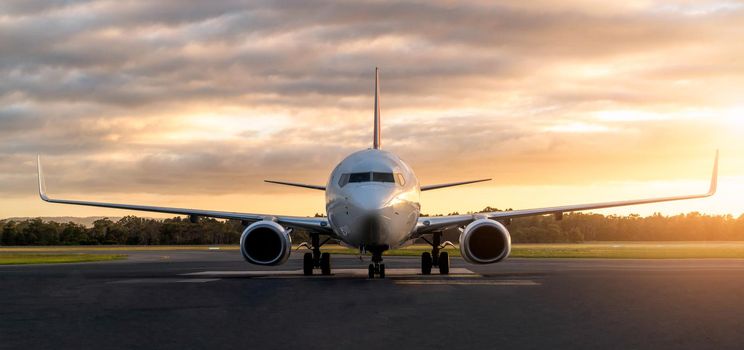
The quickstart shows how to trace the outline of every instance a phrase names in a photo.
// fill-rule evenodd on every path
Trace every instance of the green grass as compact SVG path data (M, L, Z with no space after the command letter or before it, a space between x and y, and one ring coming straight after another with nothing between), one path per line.
M39 254L17 253L0 253L0 265L14 265L37 264L48 264L71 263L90 262L109 261L122 259L126 258L126 255L116 254Z
M744 242L595 242L578 244L514 244L512 251L511 258L593 258L616 259L662 259L727 258L744 259ZM211 246L204 245L200 246L72 246L50 247L0 247L0 258L3 252L8 253L74 253L141 251L171 251L208 250L215 247L221 250L235 251L239 249L237 245L229 245ZM427 245L415 245L386 252L385 256L419 256L423 252L431 250ZM323 251L338 254L357 255L358 251L337 245L329 244L323 247ZM445 250L452 256L459 256L459 250L451 247ZM308 251L303 249L292 254L299 254Z
M209 250L213 247L221 248L219 250L238 250L238 245L184 245L172 246L164 245L140 246L134 245L130 246L126 245L103 245L99 246L78 245L74 246L26 246L0 247L0 253L5 252L22 252L26 253L39 252L91 252L89 251L104 252L131 251L188 251Z
M691 243L687 242L677 243L624 243L558 244L554 245L540 244L515 246L511 256L517 258L580 258L627 259L704 259L708 258L731 259L744 259L744 242L715 242Z

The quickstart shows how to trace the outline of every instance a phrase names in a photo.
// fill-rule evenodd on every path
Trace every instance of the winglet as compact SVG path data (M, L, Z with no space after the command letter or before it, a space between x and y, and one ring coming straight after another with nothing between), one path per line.
M380 112L379 93L380 95L379 78L379 68L375 67L375 97L374 126L374 130L373 149L381 149L381 131Z
M44 178L40 155L37 155L37 170L38 178L39 194L41 199L45 201L49 201L49 199L46 193L46 186Z
M708 193L708 196L712 196L717 192L718 184L719 162L719 158L720 150L717 150L716 153L714 164L713 173L711 181L710 189Z

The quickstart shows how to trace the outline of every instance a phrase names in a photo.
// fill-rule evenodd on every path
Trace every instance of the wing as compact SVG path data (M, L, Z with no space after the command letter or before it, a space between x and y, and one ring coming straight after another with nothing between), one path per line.
M282 185L297 187L311 189L326 191L326 187L322 186L305 184L288 182L281 181L265 180L263 180L267 183L277 184Z
M708 193L700 194L655 198L594 203L551 207L497 212L492 212L464 215L445 216L439 217L428 217L420 218L418 223L416 232L419 234L441 230L452 227L458 227L466 225L475 220L481 218L487 218L497 220L503 220L521 217L553 214L559 217L564 213L570 212L609 208L654 203L684 200L710 197L716 193L718 182L718 163L719 155L716 151L712 177Z
M490 181L493 179L482 179L480 180L476 180L460 182L442 184L423 186L421 187L421 191L426 191L444 188L464 185L482 182Z
M199 217L209 217L225 219L240 220L246 223L250 223L265 220L271 220L287 226L307 229L333 236L335 235L330 227L326 218L318 218L270 215L206 210L153 206L96 202L75 200L57 199L50 198L46 192L46 187L40 157L37 160L38 174L39 194L42 200L52 203L99 207L140 211L164 213L180 215L186 215L192 218Z

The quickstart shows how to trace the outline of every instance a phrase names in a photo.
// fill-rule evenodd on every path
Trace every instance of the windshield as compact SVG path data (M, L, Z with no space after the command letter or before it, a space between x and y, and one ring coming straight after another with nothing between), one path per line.
M352 173L349 178L349 182L352 183L369 182L370 180L370 173Z
M385 173L373 172L372 175L372 181L375 182L386 182L393 183L395 182L393 173Z
M342 174L339 180L339 186L342 187L349 183L379 182L386 183L397 183L402 186L405 183L402 174L395 173L375 172L362 172L358 173Z

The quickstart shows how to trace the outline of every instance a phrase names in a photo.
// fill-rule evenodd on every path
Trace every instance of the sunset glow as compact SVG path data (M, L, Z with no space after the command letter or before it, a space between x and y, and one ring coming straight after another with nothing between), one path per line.
M249 5L227 1L210 2L170 1L147 2L73 1L53 6L14 0L0 4L0 217L124 215L124 211L51 205L40 201L36 195L35 155L43 155L50 194L82 199L247 212L307 215L324 212L323 193L264 184L264 178L324 185L333 166L349 153L372 146L374 66L381 69L383 146L408 161L424 184L492 177L492 182L428 193L422 197L423 213L471 212L486 207L519 208L706 192L715 149L721 149L720 195L704 200L616 209L605 213L674 214L693 211L740 216L744 211L744 100L741 93L744 82L744 5L730 1L635 1L601 5L581 0L554 3L543 1L466 2L430 1L405 5L386 1L359 3L326 1L319 5L283 1Z

